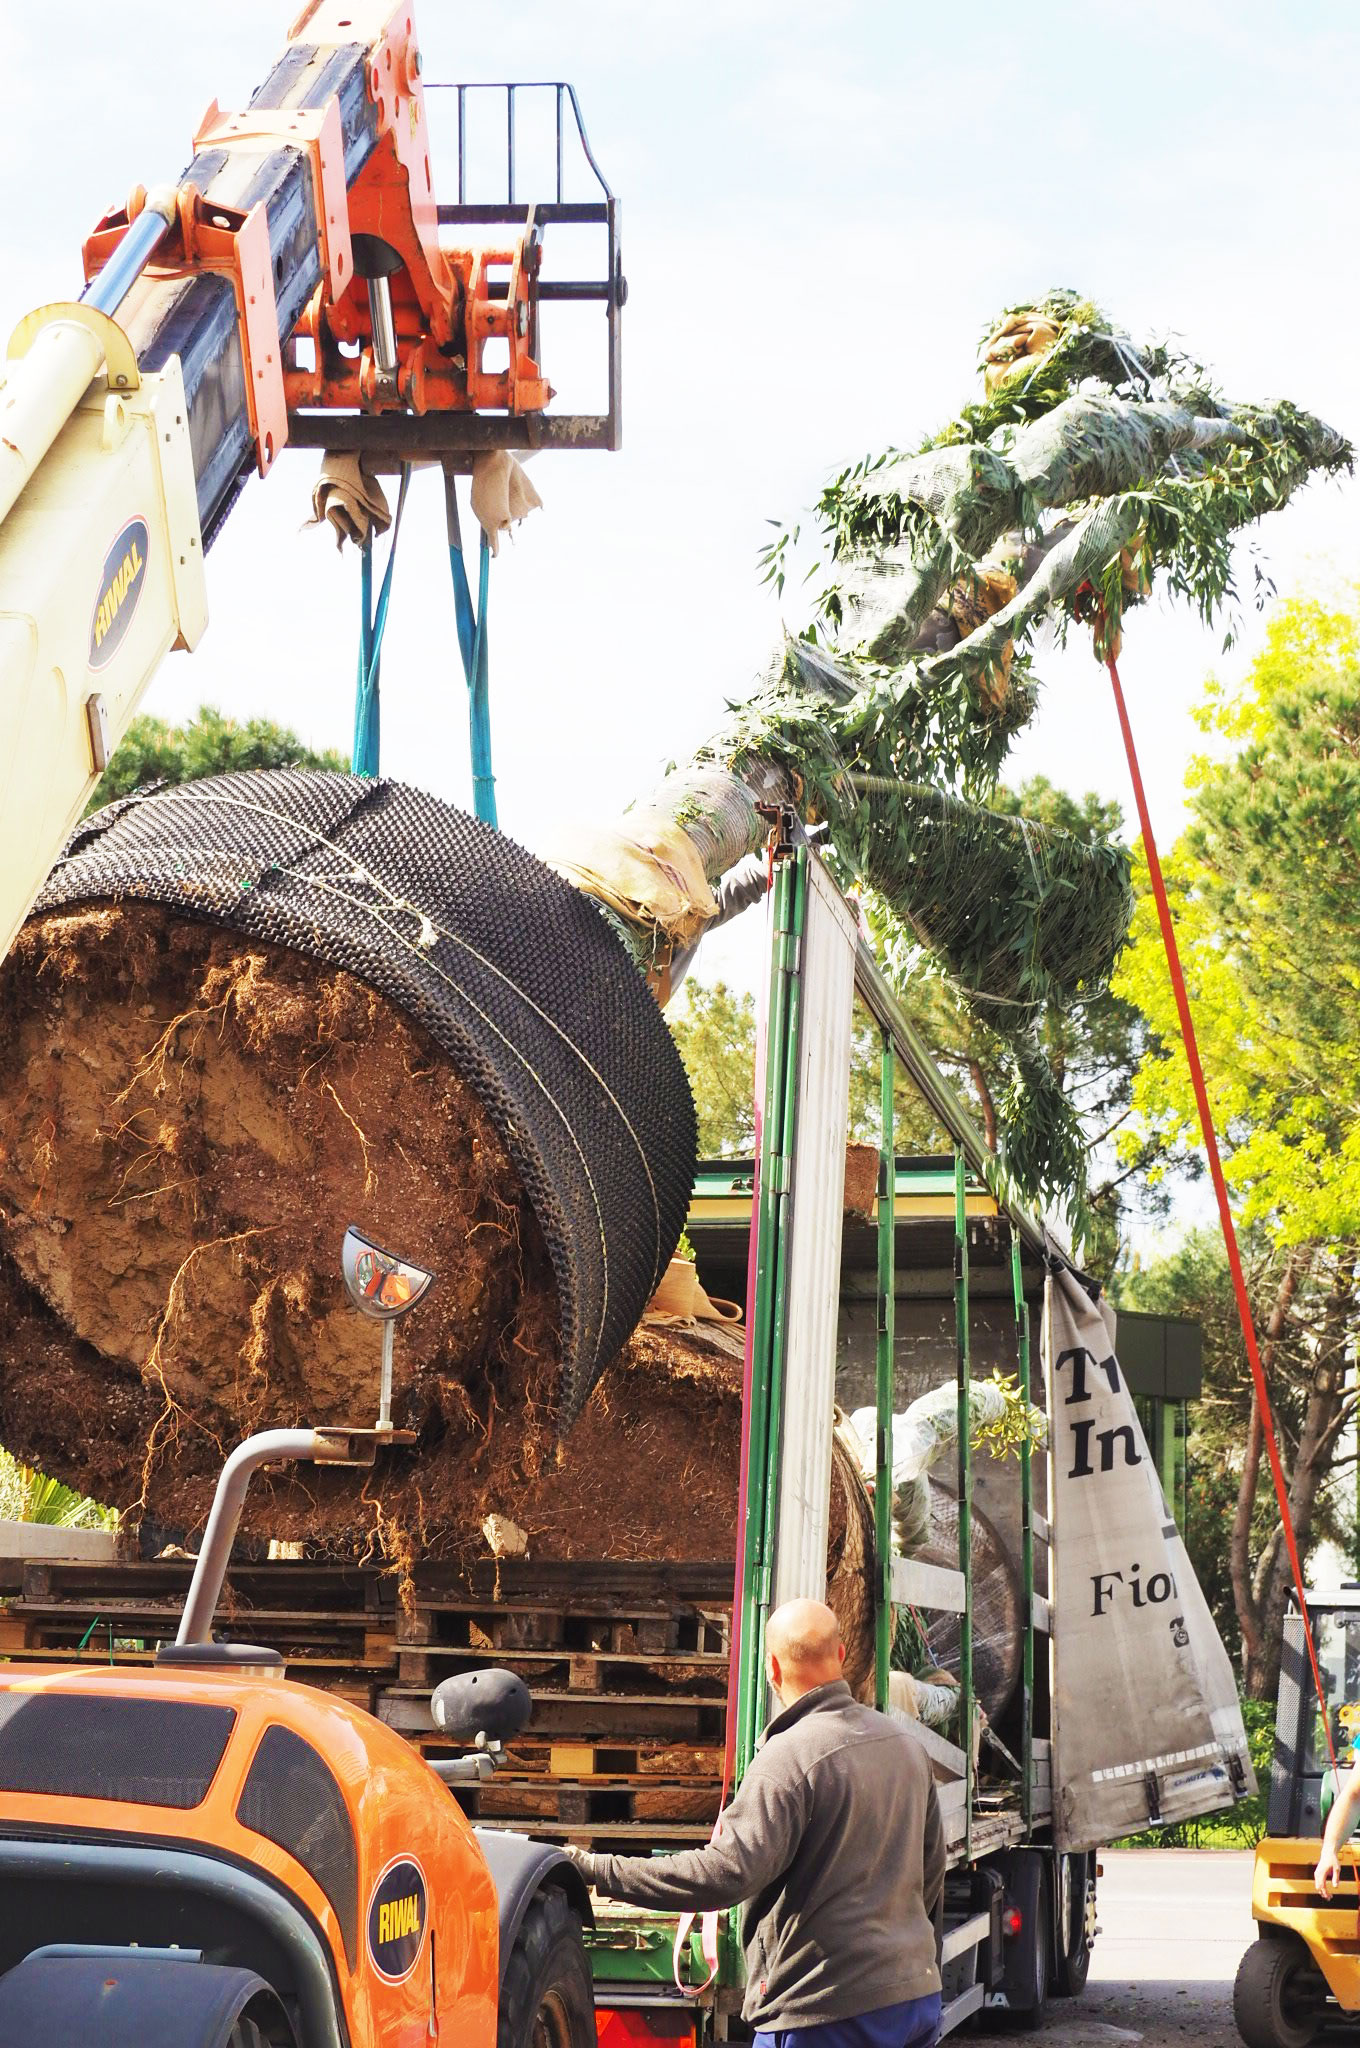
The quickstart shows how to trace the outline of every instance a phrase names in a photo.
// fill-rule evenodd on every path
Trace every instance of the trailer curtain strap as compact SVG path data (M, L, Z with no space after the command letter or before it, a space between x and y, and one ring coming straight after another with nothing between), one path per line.
M474 612L463 552L454 472L445 471L446 522L459 648L469 697L469 726L474 815L495 828L498 824L490 733L487 620L491 542L485 527L481 529L478 603Z
M380 739L380 713L379 680L382 643L385 633L396 553L410 478L410 464L403 465L386 565L375 611L373 604L373 530L361 545L361 628L352 755L352 773L374 779L379 773Z
M1244 1276L1235 1225L1229 1201L1179 950L1115 654L1105 656L1129 768L1156 908L1231 1275L1238 1314L1253 1381L1287 1551L1303 1621L1306 1644L1330 1763L1335 1774L1337 1761L1326 1704L1273 1414Z

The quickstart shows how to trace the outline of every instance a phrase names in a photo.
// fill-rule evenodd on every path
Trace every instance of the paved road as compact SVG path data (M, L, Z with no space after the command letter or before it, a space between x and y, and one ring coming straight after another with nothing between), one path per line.
M1089 1985L1079 2001L1056 2001L1041 2035L1010 2033L992 2037L1062 2048L1115 2048L1141 2041L1148 2048L1180 2048L1191 2039L1201 2048L1242 2048L1231 2018L1231 1989L1242 1953L1254 1936L1250 1910L1252 1857L1249 1853L1154 1851L1104 1852L1099 1897L1100 1936L1094 1948Z

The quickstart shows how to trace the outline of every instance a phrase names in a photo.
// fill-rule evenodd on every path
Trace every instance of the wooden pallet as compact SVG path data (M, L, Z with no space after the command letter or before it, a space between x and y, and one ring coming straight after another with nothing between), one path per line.
M729 1611L711 1608L622 1614L612 1605L595 1612L548 1606L426 1603L417 1597L416 1609L397 1613L397 1640L404 1646L474 1650L488 1653L555 1649L577 1654L727 1656L729 1651Z
M447 1677L498 1665L525 1679L536 1695L541 1692L656 1694L665 1698L678 1689L721 1700L725 1699L729 1664L726 1655L645 1657L612 1652L581 1653L557 1650L489 1652L453 1649L444 1645L400 1646L397 1655L399 1683L432 1688Z
M669 1825L712 1825L718 1814L720 1781L685 1784L638 1780L607 1784L519 1778L499 1773L484 1784L453 1788L468 1818L517 1820L533 1833L548 1825L600 1826L648 1820Z
M652 1742L720 1747L725 1735L725 1701L710 1696L601 1694L536 1691L531 1688L534 1704L531 1726L539 1736L592 1742L607 1746L635 1742L644 1724ZM379 1689L376 1712L386 1724L408 1736L434 1733L428 1688L386 1687Z
M476 1823L481 1829L527 1833L553 1840L567 1840L600 1853L645 1854L653 1847L675 1849L708 1842L712 1829L704 1823L671 1823L652 1821L593 1823L546 1822L529 1826L523 1821L490 1819Z
M422 1565L399 1595L396 1578L375 1568L291 1560L233 1566L217 1622L218 1635L279 1650L291 1675L372 1711L431 1759L463 1753L433 1726L429 1695L445 1676L498 1664L522 1674L534 1697L533 1719L488 1784L458 1788L458 1798L477 1823L623 1847L706 1839L717 1810L722 1771L732 1571L728 1564L542 1563L519 1559L479 1562L468 1570ZM173 1638L192 1573L192 1559L0 1562L0 1660L62 1666L151 1665L157 1643Z

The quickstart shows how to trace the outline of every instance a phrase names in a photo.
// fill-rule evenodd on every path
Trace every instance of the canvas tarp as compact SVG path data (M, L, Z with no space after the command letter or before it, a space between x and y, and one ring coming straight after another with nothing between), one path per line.
M1044 1341L1050 1417L1055 1828L1060 1847L1077 1849L1099 1845L1154 1824L1175 1822L1230 1806L1255 1790L1233 1671L1175 1523L1115 1354L1113 1311L1090 1295L1077 1275L1063 1267L1050 1275L1045 1292Z

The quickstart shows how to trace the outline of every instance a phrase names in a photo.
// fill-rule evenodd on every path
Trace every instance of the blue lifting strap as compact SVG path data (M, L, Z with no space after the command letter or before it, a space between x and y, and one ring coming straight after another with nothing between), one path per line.
M379 774L380 733L379 677L382 643L385 632L399 532L411 473L409 464L403 464L390 544L375 612L373 605L373 533L361 546L361 634L357 681L352 759L352 774L373 778Z
M478 602L475 615L463 555L455 476L450 469L445 472L446 518L459 647L469 695L469 717L474 815L494 828L498 824L490 731L487 620L490 561L490 545L484 529L481 534Z

